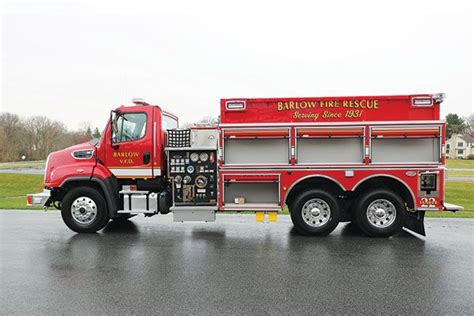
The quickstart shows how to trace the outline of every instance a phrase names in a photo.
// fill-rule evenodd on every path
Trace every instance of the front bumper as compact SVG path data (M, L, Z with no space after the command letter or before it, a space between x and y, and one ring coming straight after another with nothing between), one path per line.
M27 197L27 206L45 206L46 204L49 200L51 196L51 191L47 189L44 189L42 193L32 194L28 194Z

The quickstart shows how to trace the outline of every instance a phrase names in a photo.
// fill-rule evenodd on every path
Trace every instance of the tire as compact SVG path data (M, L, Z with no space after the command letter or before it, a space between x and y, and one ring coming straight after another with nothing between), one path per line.
M338 225L341 215L341 211L340 206L336 198L331 194L325 191L317 189L304 192L296 198L290 207L290 215L293 223L297 231L303 235L312 236L325 236L332 232Z
M78 187L68 192L63 199L61 209L61 213L64 223L72 230L79 233L94 233L105 227L109 220L108 212L105 200L101 194L96 189L89 187Z
M378 189L376 190L370 191L359 198L356 202L354 210L354 218L357 225L366 235L373 237L389 237L396 234L401 231L405 209L403 201L398 194L392 191L383 189Z

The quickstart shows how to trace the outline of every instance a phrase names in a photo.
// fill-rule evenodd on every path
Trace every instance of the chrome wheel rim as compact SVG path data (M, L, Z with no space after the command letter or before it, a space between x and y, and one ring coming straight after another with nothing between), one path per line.
M75 199L71 206L71 213L73 220L79 224L83 225L87 225L93 222L97 215L97 207L95 202L91 198L84 196Z
M373 226L377 228L384 228L388 227L393 224L396 218L396 207L389 200L383 199L377 199L370 204L367 209L366 214L369 223Z
M321 199L316 198L307 201L303 206L302 211L303 221L304 219L305 223L312 227L319 227L323 226L328 223L331 217L331 209L328 203Z

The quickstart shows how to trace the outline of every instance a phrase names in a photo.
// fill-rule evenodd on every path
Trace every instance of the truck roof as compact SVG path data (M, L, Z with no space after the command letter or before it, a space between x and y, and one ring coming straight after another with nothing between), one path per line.
M266 123L302 123L347 122L374 121L434 121L440 119L439 106L444 98L444 94L415 94L411 95L361 96L319 97L260 98L237 98L221 99L221 124Z

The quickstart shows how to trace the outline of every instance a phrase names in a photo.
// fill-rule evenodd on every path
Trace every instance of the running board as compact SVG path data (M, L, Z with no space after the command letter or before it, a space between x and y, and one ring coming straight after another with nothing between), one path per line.
M116 212L119 214L157 214L157 212L146 210L131 210L133 211L125 210L120 210Z

